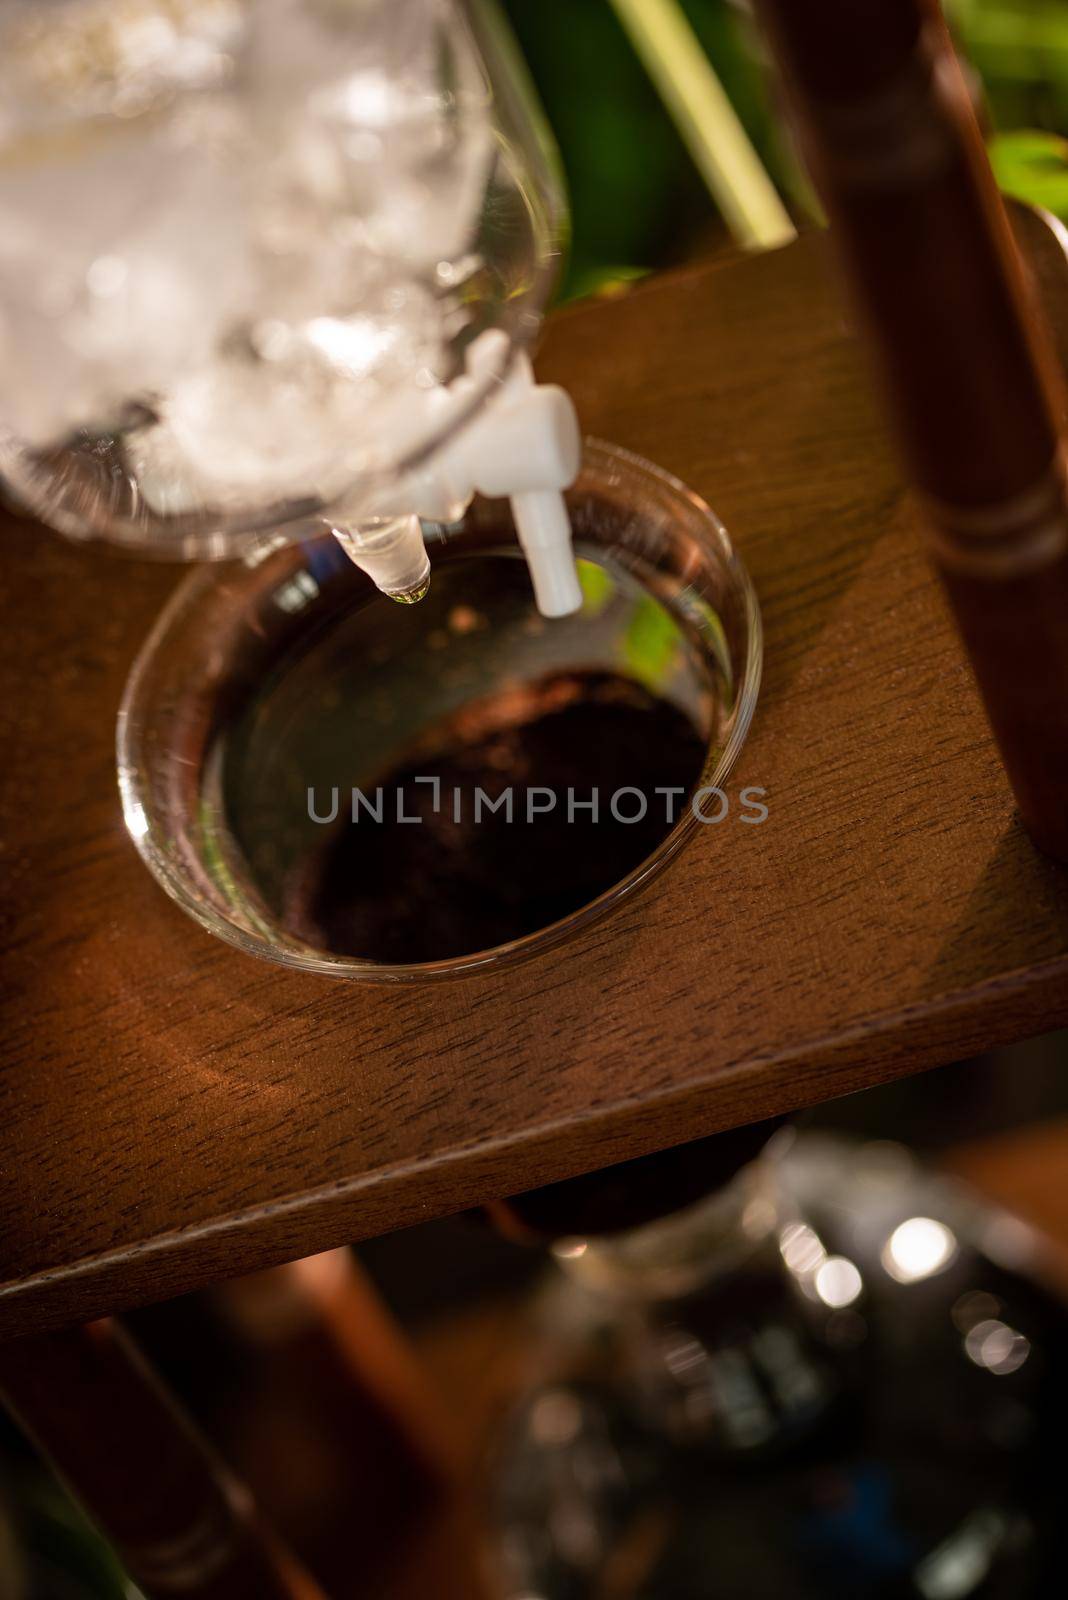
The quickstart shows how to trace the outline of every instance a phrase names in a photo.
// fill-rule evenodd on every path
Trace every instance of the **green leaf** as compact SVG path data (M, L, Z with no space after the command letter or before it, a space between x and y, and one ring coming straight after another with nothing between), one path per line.
M671 674L676 663L680 639L678 627L670 615L649 595L638 603L623 640L624 659L631 676L653 692L658 691Z
M569 278L567 299L578 299L592 296L609 298L624 292L633 284L649 274L650 269L636 266L592 265L575 269Z
M615 595L617 587L607 571L596 563L580 558L575 562L583 598L583 615L588 618L594 618L602 613Z

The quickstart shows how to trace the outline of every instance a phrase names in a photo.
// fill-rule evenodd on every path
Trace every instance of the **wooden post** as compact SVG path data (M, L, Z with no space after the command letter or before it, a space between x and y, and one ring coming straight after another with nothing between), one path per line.
M248 1492L221 1466L118 1324L105 1319L70 1331L0 1345L0 1393L110 1541L132 1577L151 1600L323 1600L319 1589L261 1523Z
M349 1251L338 1249L219 1286L215 1297L244 1352L245 1383L224 1429L228 1454L247 1480L262 1508L302 1553L311 1570L337 1600L389 1593L418 1593L417 1573L422 1572L436 1600L484 1600L489 1592L481 1566L481 1549L451 1416L433 1393L415 1352Z
M755 0L794 101L801 140L874 340L907 468L924 502L933 555L964 639L1023 819L1041 848L1068 862L1068 486L1063 431L1064 400L991 171L964 78L935 0Z

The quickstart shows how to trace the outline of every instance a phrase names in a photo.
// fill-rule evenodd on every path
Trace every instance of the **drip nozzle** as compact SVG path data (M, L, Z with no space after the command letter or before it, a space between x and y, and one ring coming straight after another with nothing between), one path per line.
M426 595L430 581L430 567L418 516L410 515L361 520L352 531L335 527L331 530L351 560L372 580L382 593L401 603L415 603Z
M538 609L546 618L556 618L571 614L581 607L583 599L572 549L570 521L562 493L550 490L523 493L512 497L512 510L520 543L526 558Z

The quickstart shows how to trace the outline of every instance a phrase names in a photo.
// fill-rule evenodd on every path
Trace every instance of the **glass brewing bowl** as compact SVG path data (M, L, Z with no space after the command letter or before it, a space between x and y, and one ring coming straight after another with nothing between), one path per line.
M722 785L737 759L755 708L762 662L761 624L753 588L722 526L704 502L671 477L623 449L587 440L583 472L567 496L585 596L581 612L549 623L538 616L506 502L476 501L460 523L426 528L433 570L430 594L418 607L398 607L377 593L328 536L296 544L265 543L238 562L197 571L178 588L133 668L118 721L118 764L125 823L143 858L166 892L209 930L245 951L303 970L369 981L411 981L460 975L536 953L608 911L648 882L701 826L697 791ZM670 778L679 796L639 829L617 823L608 810L617 788L627 815ZM515 818L485 809L480 828L470 825L476 781L501 804L501 786L515 786ZM535 823L525 808L538 790L556 795L552 824ZM599 819L581 804L599 789ZM579 801L571 820L563 786Z

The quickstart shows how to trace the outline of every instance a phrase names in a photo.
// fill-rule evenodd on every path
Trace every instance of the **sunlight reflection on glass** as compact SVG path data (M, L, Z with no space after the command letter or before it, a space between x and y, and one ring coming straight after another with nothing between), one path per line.
M1008 1375L1018 1370L1029 1357L1031 1346L1026 1337L999 1320L991 1319L977 1323L966 1336L964 1343L966 1353L974 1363L996 1375Z
M946 1268L957 1254L957 1241L951 1230L944 1224L934 1219L923 1217L914 1217L900 1224L891 1235L882 1253L882 1264L889 1275L899 1283L911 1283L930 1277Z
M863 1281L860 1273L854 1263L845 1257L828 1257L816 1272L814 1281L817 1294L824 1304L833 1309L839 1309L850 1305L858 1299L863 1289Z

